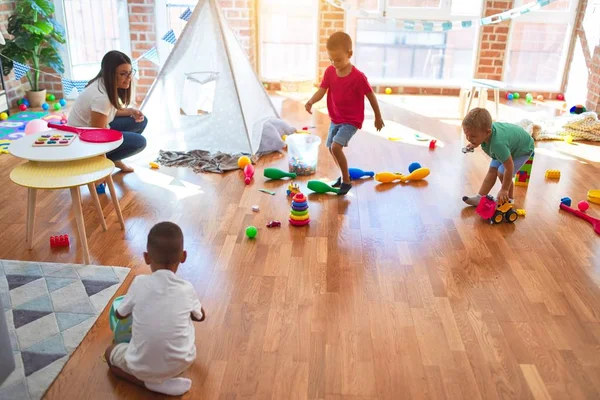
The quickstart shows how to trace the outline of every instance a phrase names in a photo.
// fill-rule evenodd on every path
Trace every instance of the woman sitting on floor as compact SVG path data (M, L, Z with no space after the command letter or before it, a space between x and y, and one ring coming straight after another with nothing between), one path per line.
M131 172L134 170L121 161L126 158L130 157L142 151L146 146L146 139L141 135L147 124L147 119L139 110L132 108L127 108L131 101L131 83L132 77L135 72L132 68L131 59L123 53L118 51L110 51L102 58L101 69L97 76L89 82L85 89L76 100L68 118L69 125L79 127L111 128L123 132L123 143L117 148L105 155L123 172Z

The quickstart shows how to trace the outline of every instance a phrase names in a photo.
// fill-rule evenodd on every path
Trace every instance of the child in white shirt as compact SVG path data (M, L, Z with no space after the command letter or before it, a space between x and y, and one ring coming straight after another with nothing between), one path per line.
M183 234L178 225L168 222L161 222L151 229L148 236L147 250L144 254L145 262L150 265L153 274L137 276L116 311L117 318L123 319L133 314L131 342L112 345L106 351L105 356L111 370L115 375L153 391L175 396L182 395L191 388L191 379L179 377L194 361L196 356L194 321L204 321L205 315L193 286L188 282L175 275L179 264L185 262L187 255L183 245Z

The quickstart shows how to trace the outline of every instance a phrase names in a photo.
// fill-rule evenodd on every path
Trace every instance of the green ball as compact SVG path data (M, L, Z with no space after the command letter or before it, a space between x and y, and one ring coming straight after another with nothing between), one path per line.
M254 226L248 226L245 232L249 239L250 238L255 238L258 232L257 228Z
M47 100L52 101L56 100L55 99L55 95L54 94L50 94L47 96Z
M513 93L513 97L514 99L518 99L520 98L520 94L518 92L514 92L516 93Z
M61 107L60 103L54 103L53 107L55 111L56 110L60 110L61 108Z
M19 105L23 104L24 100L23 99L19 99L18 101L17 99L17 105Z
M533 100L533 97L531 93L527 93L526 98L527 101L529 101Z

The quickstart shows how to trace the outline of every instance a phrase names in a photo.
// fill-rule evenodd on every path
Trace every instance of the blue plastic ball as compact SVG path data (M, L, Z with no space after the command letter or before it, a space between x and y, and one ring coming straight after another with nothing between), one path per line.
M418 162L414 162L410 164L408 168L409 172L410 173L411 173L416 170L422 167L421 166Z
M512 93L509 93L507 96L508 100L513 100L514 96Z
M28 107L30 106L30 102L25 98L23 100L23 104L24 104Z
M61 106L64 106L62 107L66 106L67 103L65 99L61 99L59 102Z
M43 103L42 106L43 110L47 110L45 111L49 110L49 104L47 103Z

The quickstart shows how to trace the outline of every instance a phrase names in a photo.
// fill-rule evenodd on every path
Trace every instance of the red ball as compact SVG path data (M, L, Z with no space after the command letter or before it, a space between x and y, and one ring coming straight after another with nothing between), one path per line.
M27 110L27 106L25 104L21 104L19 107L19 108L21 111L25 111Z
M562 101L564 101L565 98L563 94L559 94L556 96L557 100Z
M584 212L588 210L589 208L589 203L586 201L581 201L578 203L578 207L580 211Z

